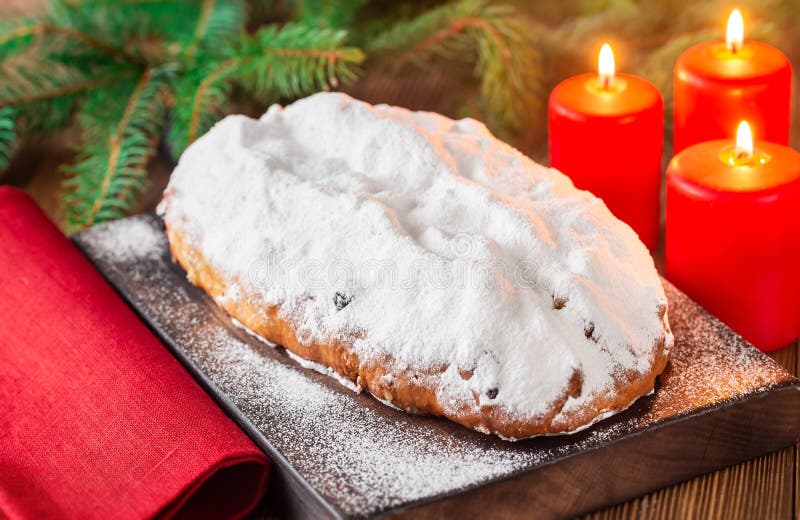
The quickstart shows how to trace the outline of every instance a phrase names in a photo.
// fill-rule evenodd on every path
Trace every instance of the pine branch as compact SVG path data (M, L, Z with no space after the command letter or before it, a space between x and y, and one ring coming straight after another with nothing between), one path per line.
M263 100L302 96L355 78L355 68L364 58L360 50L344 46L345 32L297 24L264 28L252 35L245 34L245 0L52 0L45 15L8 26L0 22L0 168L4 167L22 140L67 125L74 102L80 102L77 122L82 134L75 163L65 168L64 203L69 231L122 216L132 208L146 180L146 163L156 149L167 107L173 105L171 135L178 153L222 116L234 88Z
M143 63L161 63L171 60L187 61L207 47L213 51L235 39L244 31L247 18L246 0L94 0L82 3L71 0L56 18L67 25L83 28L123 48L132 47L131 55ZM147 56L155 51L155 57ZM61 0L63 7L66 0Z
M356 80L357 67L363 62L364 54L360 49L344 46L347 33L340 30L322 29L300 23L292 23L279 28L272 26L264 27L251 36L243 39L234 59L238 62L235 72L237 82L250 93L262 99L273 97L295 98L332 87L337 87L340 81L349 82Z
M8 55L14 50L18 50L48 36L61 36L81 43L120 61L136 61L137 57L130 54L123 49L94 36L90 32L82 31L66 25L58 25L45 21L29 21L20 26L7 31L0 32L0 55Z
M132 54L141 54L142 46L168 50L160 44L177 42L179 50L191 41L195 30L195 19L200 11L203 0L60 0L52 17L59 23L81 28L118 45L131 48Z
M540 100L539 72L540 62L535 40L515 9L509 6L487 4L484 0L462 0L429 11L410 21L397 24L391 29L374 39L368 47L368 51L379 52L403 51L396 60L398 66L408 63L424 64L437 57L453 60L474 59L475 73L480 79L481 103L489 123L501 123L514 130L520 130L529 114L533 114Z
M75 100L75 96L64 96L52 99L43 100L15 106L20 133L29 137L39 137L64 128L71 122Z
M52 0L43 29L47 33L53 32L67 36L120 62L135 63L145 67L146 61L140 54L140 45L131 45L132 41L143 42L150 33L151 21L148 10L132 9L125 9L126 4L100 2L82 6L72 6L64 0Z
M32 38L23 49L7 55L0 63L0 107L23 104L79 93L115 81L129 79L136 66L128 63L126 52L117 52L115 47L91 35L66 26L55 26L46 21L33 24L23 24L20 29L0 36L0 42L22 41L28 37Z
M137 58L127 52L122 48L116 46L96 37L89 33L67 27L58 26L46 24L42 24L36 28L43 34L59 34L73 39L110 56L120 61L136 62Z
M90 35L66 26L57 26L41 22L24 24L17 30L0 35L0 46L4 46L9 52L0 63L0 106L22 105L79 93L115 81L127 79L133 68L126 64L127 53L116 51L114 47ZM24 46L14 48L13 42L25 42Z
M5 107L0 109L0 173L7 168L11 158L18 148L21 140L20 138L17 117L18 119L18 115L16 107Z
M33 47L28 50L0 62L0 107L24 104L79 93L112 82L130 78L132 68L123 66L112 67L102 70L94 70L67 65L62 61L50 57L49 52L37 52L41 49Z
M176 89L176 106L172 117L171 140L174 154L178 155L193 141L208 129L222 114L234 86L238 86L263 102L280 98L293 98L338 85L339 81L352 81L355 77L355 67L363 61L361 50L343 46L346 34L341 31L314 28L301 24L288 24L279 29L273 26L262 28L253 35L244 38L238 46L229 50L227 58L214 63L194 76L187 76Z
M0 60L9 56L22 51L31 45L38 33L38 27L41 22L37 19L19 19L16 23L0 22Z
M342 28L351 26L355 20L361 8L367 4L367 0L340 0L335 2L331 2L327 0L301 0L298 2L297 16L300 21L309 25L331 28Z
M245 28L246 16L246 7L243 0L203 0L201 14L193 36L197 41L209 40L218 45L221 40L231 40L238 36Z
M96 223L123 217L133 206L146 180L146 164L156 149L165 111L165 93L168 70L146 69L134 85L119 83L92 91L80 111L79 122L83 135L77 163L63 169L70 175L64 184L65 190L64 199L68 228L71 232Z
M209 128L222 116L227 108L233 85L230 80L234 66L234 62L204 61L202 67L188 72L180 79L175 87L175 103L170 115L169 141L171 154L176 160L186 147Z
M0 174L7 168L12 157L18 148L26 141L32 138L40 137L57 130L63 129L69 122L73 110L74 100L73 96L64 96L59 98L0 108Z

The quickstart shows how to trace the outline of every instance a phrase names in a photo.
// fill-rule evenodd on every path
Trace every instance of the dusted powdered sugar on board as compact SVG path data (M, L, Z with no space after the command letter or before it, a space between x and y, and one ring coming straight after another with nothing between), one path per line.
M791 378L786 372L696 306L667 282L665 287L670 303L670 316L676 340L669 365L654 396L642 398L630 410L578 434L509 443L436 418L411 416L384 406L367 395L354 393L329 377L299 365L282 350L265 344L235 326L202 291L187 283L183 271L172 262L160 220L151 214L92 228L75 239L82 249L160 333L170 338L259 431L271 456L278 452L324 499L344 515L366 515L412 504L519 473L640 432L660 422L735 398ZM720 374L718 366L734 367Z

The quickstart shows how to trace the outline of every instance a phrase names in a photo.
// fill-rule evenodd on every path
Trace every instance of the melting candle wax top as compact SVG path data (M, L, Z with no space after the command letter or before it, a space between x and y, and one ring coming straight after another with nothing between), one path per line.
M800 153L790 148L761 140L756 147L751 127L746 120L738 124L735 142L724 140L709 141L691 146L677 155L670 164L672 175L714 190L736 192L751 192L769 189L800 180Z

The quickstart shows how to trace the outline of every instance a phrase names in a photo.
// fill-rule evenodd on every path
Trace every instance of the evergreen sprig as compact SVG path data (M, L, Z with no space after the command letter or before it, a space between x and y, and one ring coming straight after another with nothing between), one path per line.
M168 118L171 122L170 139L176 155L224 114L235 89L267 103L307 94L353 79L355 67L364 59L360 50L345 46L346 33L300 23L265 27L252 34L245 33L246 6L243 0L55 0L44 15L0 27L0 169L5 168L23 139L65 127L72 120L69 116L77 106L76 123L81 133L74 164L64 167L67 176L63 199L68 231L123 216L133 207L147 180L146 165L157 149Z
M0 108L0 172L7 168L12 157L24 140L43 135L47 133L64 127L73 111L74 101L74 96L63 96L58 98L20 105L7 106Z
M118 82L105 87L92 90L86 97L78 115L78 120L83 136L76 163L64 169L71 175L65 183L65 202L68 230L73 231L92 224L122 217L135 202L137 193L143 188L146 178L146 163L155 152L164 120L165 100L170 73L167 67L145 69L134 82Z
M11 157L16 151L20 143L20 137L17 119L17 113L15 107L4 107L0 109L0 169L4 169L8 167Z
M368 0L333 2L306 0L277 3L266 0L142 0L52 0L47 11L39 16L0 24L0 172L25 140L75 124L81 132L74 163L63 168L67 175L62 201L69 231L123 216L133 208L147 180L146 169L166 130L169 151L176 157L231 109L234 101L244 97L266 104L299 97L355 80L364 52L346 41L359 41L375 55L398 53L397 63L427 63L437 57L473 63L481 86L477 103L490 125L519 129L539 96L536 89L539 64L535 43L513 9L481 0L460 0L435 7L420 15L420 9L405 10L400 22L380 34L378 22L361 19L371 6ZM282 20L290 16L294 21L267 24L248 33L248 4L255 4L259 13L274 11Z
M411 20L399 23L374 39L368 47L371 52L403 51L395 64L415 63L422 66L435 57L451 60L474 59L476 75L480 78L480 103L488 123L502 124L519 131L529 114L533 113L540 100L539 78L541 70L536 42L531 32L511 6L491 4L483 0L461 0L429 11Z
M350 27L357 19L360 10L367 4L367 0L340 0L336 1L324 0L299 0L297 8L298 18L302 21L313 25L331 28L337 28Z
M346 32L308 26L301 23L289 23L282 27L270 26L262 28L253 34L244 37L218 55L202 60L203 68L186 76L176 89L177 100L170 135L174 153L181 153L188 144L207 131L220 115L220 111L226 104L234 87L240 87L263 102L284 98L294 98L338 85L339 80L350 81L355 79L354 66L364 59L360 50L343 46Z

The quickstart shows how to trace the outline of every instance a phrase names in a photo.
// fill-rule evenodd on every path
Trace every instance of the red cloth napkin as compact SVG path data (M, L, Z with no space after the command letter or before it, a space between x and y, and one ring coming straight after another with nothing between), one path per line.
M243 516L257 505L265 487L268 461L246 435L222 412L65 236L51 223L28 196L18 190L0 186L0 518L145 518L149 517L228 518Z

